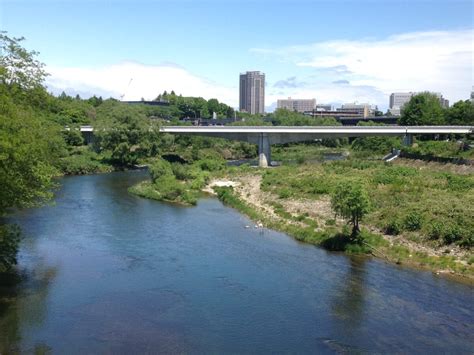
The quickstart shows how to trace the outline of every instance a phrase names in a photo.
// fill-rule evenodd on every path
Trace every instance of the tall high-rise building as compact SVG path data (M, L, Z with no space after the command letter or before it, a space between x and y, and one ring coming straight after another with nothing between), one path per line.
M471 94L470 95L470 99L471 103L473 103L474 105L474 86L472 86Z
M244 111L253 114L263 114L265 107L265 74L258 71L251 71L244 74L240 74L240 83L239 87L240 91L240 101L239 107L240 111Z
M316 99L293 99L290 97L287 99L278 99L277 102L277 108L283 108L288 110L293 111L304 113L306 111L312 111L315 109L316 105Z

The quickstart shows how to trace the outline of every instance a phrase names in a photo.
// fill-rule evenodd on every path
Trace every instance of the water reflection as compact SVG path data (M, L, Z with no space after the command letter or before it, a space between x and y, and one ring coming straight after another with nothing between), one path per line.
M21 345L24 333L33 332L42 326L48 311L47 306L47 301L49 294L51 284L55 278L57 273L57 268L49 266L38 264L31 270L26 270L17 268L0 274L0 354L35 350L34 353L47 353L49 348L45 343L32 344L33 349L22 349Z
M340 319L346 321L346 328L348 331L359 328L363 320L365 303L365 293L367 289L366 280L366 271L365 266L367 259L364 257L358 257L354 256L349 258L349 266L345 275L334 293L334 295L331 307L334 315Z

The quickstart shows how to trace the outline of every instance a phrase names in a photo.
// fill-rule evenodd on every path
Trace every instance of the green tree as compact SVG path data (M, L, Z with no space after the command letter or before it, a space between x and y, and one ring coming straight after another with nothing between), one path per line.
M118 166L124 167L132 165L137 163L139 159L151 156L158 153L159 134L159 127L158 122L147 118L144 112L145 108L107 100L98 108L97 117L97 121L94 126L95 130L95 146L97 150L111 152L111 163Z
M453 106L446 110L446 120L448 124L455 125L474 125L474 104L469 99L464 101L460 101L456 102Z
M81 133L79 129L75 127L71 127L69 130L65 130L63 133L65 142L70 146L80 146L84 144L84 140Z
M352 237L355 237L360 233L359 224L362 219L370 210L370 201L367 193L361 184L351 181L344 181L337 185L331 199L331 205L337 215L341 216L342 218L347 219L352 226Z
M361 137L355 138L351 145L352 149L359 151L364 151L369 153L387 154L393 148L401 148L401 140L397 137L389 137L375 136L373 137ZM366 122L359 122L357 126L376 126L381 124L371 121Z
M47 74L44 69L45 65L35 58L39 53L35 51L29 51L21 46L21 42L26 39L23 37L11 37L7 36L5 31L0 31L0 53L3 53L0 57L0 83L10 88L16 87L21 90L30 90L41 86Z
M441 125L445 123L444 118L444 112L437 96L429 92L425 92L413 96L409 102L403 107L398 123L401 125Z
M213 111L214 112L217 114L221 114L220 105L218 100L214 98L208 100L207 105L209 112L212 116Z

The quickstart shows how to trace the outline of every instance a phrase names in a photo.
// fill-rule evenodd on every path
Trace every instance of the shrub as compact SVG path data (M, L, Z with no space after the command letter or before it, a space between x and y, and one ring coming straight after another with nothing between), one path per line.
M153 182L154 183L159 179L164 176L174 176L172 168L170 163L162 159L159 159L149 167L150 174Z
M191 176L190 168L186 165L179 163L174 163L172 164L171 165L172 171L175 177L179 180L183 180L183 181L188 179L192 177Z
M204 160L199 160L197 163L199 167L203 170L212 172L213 171L217 171L223 169L225 166L225 161L221 159L202 159Z
M444 227L442 223L436 221L431 223L430 229L428 233L428 237L433 240L435 240L441 238L443 235Z
M450 244L456 242L457 242L463 239L463 234L461 229L458 225L454 224L449 224L445 226L445 229L443 233L443 242L446 244Z
M388 223L385 227L385 233L391 235L399 235L402 230L402 224L398 219L394 219L389 222Z
M411 212L405 217L404 221L404 225L407 230L411 231L415 231L420 229L422 225L422 216L417 212Z

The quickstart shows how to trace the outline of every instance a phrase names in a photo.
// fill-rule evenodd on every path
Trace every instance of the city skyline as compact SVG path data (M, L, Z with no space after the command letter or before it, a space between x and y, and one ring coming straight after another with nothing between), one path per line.
M165 90L173 90L186 96L201 96L207 99L214 97L234 107L239 107L239 85L236 79L237 73L258 70L266 73L266 111L273 111L279 98L315 98L319 102L337 106L349 102L369 102L385 112L389 105L389 95L394 92L426 91L441 92L451 102L469 99L472 82L472 42L473 38L472 5L470 1L438 1L424 2L387 1L382 4L371 1L314 1L295 1L290 8L285 1L230 1L223 3L208 1L196 3L183 0L172 3L144 1L132 4L121 1L111 4L93 2L75 3L71 1L7 1L0 4L0 18L2 29L12 36L26 36L25 48L40 51L39 60L47 64L46 69L51 75L46 82L49 90L57 94L63 90L72 95L89 96L93 94L131 100L152 99ZM328 18L318 17L316 13L336 13L338 24ZM250 10L245 17L235 17L244 7Z

